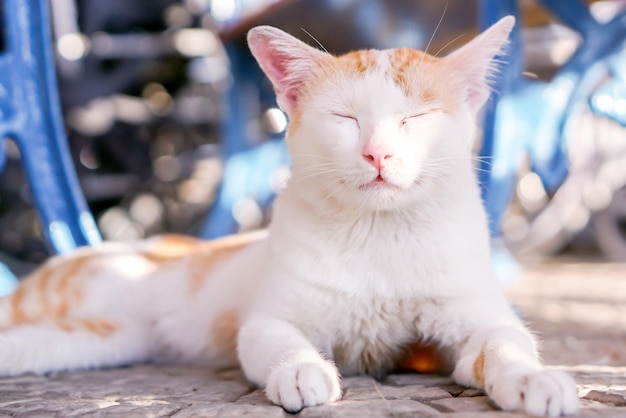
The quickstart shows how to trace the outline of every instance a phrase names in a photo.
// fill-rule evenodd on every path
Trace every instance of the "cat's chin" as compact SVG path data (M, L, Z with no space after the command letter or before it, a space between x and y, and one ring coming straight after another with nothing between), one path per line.
M365 206L377 211L382 210L386 211L400 209L407 205L407 200L409 200L408 191L398 185L388 181L381 181L376 179L361 185L357 187L362 196Z
M395 190L399 191L400 187L384 179L380 175L376 178L366 183L360 185L357 187L361 190L370 190L374 191L379 190L377 191L388 190Z

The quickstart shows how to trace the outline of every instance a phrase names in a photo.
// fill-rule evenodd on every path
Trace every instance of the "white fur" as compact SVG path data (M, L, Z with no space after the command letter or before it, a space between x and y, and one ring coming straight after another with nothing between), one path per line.
M484 386L489 396L502 408L552 416L577 411L576 387L566 374L542 368L538 360L534 339L506 302L490 264L488 229L470 154L477 100L472 92L458 112L430 111L428 104L406 96L381 70L350 80L340 73L318 84L316 94L309 97L298 126L287 139L293 162L293 175L285 191L276 200L268 239L258 241L215 267L202 287L190 298L185 277L177 277L185 268L186 259L154 272L140 260L125 255L123 270L114 263L91 275L86 305L75 313L79 316L108 314L129 326L110 341L78 333L64 334L45 323L0 334L0 374L109 365L149 359L203 362L218 366L231 365L228 357L214 349L210 327L224 310L235 309L243 319L238 338L238 358L248 379L264 388L269 399L291 411L340 399L341 395L340 373L387 372L386 356L416 340L425 338L451 350L455 363L453 378L463 385L480 386L474 371L477 358L484 357ZM281 100L289 113L294 112L305 81L297 68L308 74L326 56L273 28L256 28L250 35L251 48L278 89L298 87ZM488 60L478 54L483 66L471 66L474 85L485 89L489 64L513 24L509 18L486 36ZM380 172L363 156L366 145L389 156ZM381 353L366 367L361 358L363 352ZM53 340L65 344L46 357L47 347ZM480 53L481 42L473 42L469 56ZM281 63L270 62L280 48ZM380 173L386 183L374 182ZM424 116L402 120L425 111Z

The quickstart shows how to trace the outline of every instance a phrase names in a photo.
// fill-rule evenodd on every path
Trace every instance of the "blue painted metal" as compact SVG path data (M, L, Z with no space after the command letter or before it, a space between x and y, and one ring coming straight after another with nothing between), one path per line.
M237 232L238 224L233 215L234 206L243 199L252 199L263 209L267 208L276 192L271 188L269 179L278 166L288 163L288 154L282 138L252 138L248 128L250 121L259 117L259 103L263 97L271 96L273 101L273 91L266 92L264 78L252 56L235 45L226 45L231 67L232 83L224 98L226 113L221 129L222 145L222 155L224 162L223 180L216 200L205 222L201 235L205 238L213 238Z
M626 36L626 12L620 14L605 24L600 24L592 17L586 4L579 0L542 0L543 5L559 19L581 35L582 42L568 62L562 66L550 82L524 79L522 75L523 67L521 44L518 31L513 31L508 60L494 86L496 93L486 108L485 117L485 132L481 154L484 162L480 174L484 201L489 214L492 237L499 235L502 216L509 203L514 190L516 172L520 159L526 152L529 156L532 170L537 173L548 191L554 191L561 185L568 173L568 163L566 146L567 126L573 107L589 99L593 94L593 90L607 73L607 68L614 54L619 51ZM481 0L480 7L482 14L480 22L481 29L485 29L505 15L512 14L519 17L516 0Z
M523 67L519 29L519 24L515 25L510 37L511 41L505 57L499 57L502 61L500 71L493 80L494 90L489 101L485 106L483 140L480 154L481 158L480 163L479 178L482 189L483 197L489 216L490 228L491 232L499 230L500 220L511 198L516 166L515 162L520 154L520 142L516 135L517 129L504 130L499 120L502 120L506 107L504 98L520 90L522 86L521 74ZM516 0L479 0L479 26L483 31L503 17L508 15L519 16Z
M589 100L589 104L591 108L595 113L613 120L626 128L626 54L622 53L618 53L611 57L608 64L611 75L611 78L605 82Z
M64 252L79 246L99 243L101 239L92 216L87 207L74 170L63 126L56 84L55 69L51 45L50 23L46 0L2 0L3 10L4 50L0 52L0 138L11 138L17 143L28 179L32 196L41 219L43 234L53 251Z

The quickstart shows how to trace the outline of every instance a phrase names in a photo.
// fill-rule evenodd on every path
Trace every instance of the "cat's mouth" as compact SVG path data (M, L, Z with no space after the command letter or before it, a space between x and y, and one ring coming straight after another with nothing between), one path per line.
M396 189L399 187L391 182L380 174L378 174L375 178L359 186L359 189L365 189L363 190L372 189L384 189L391 188Z

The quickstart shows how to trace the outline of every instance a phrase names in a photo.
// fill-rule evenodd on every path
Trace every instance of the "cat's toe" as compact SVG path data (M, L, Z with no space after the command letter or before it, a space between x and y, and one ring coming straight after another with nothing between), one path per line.
M561 371L553 370L544 370L528 376L528 380L526 392L525 410L530 413L537 415L557 416L564 415L568 415L577 412L579 402L575 383L571 377Z
M494 381L487 385L487 393L503 410L520 410L533 415L553 417L577 413L579 402L575 383L569 375L561 371L545 369L526 373L518 373L514 375L504 374Z
M281 406L289 412L296 412L305 407L319 405L338 400L341 396L340 382L336 369L331 363L305 363L283 366L273 371L268 378L265 390L267 396L272 402Z

